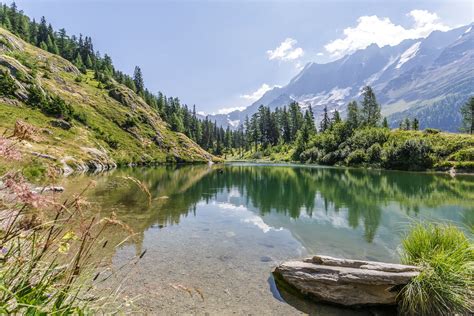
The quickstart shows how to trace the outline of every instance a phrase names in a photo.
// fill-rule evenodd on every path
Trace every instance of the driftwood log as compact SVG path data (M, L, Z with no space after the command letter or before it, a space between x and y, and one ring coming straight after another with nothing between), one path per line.
M341 259L324 256L314 256L314 257L296 261L287 261L275 268L273 273L281 280L289 284L302 293L318 301L348 306L393 305L397 304L397 296L401 288L408 283L411 279L419 274L419 269L414 266L368 261Z

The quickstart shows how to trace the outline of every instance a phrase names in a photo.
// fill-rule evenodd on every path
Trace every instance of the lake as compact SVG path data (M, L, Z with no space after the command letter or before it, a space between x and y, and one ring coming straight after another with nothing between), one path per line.
M66 192L78 192L94 179L96 185L87 191L87 196L101 211L101 215L108 216L113 212L135 232L134 236L103 256L109 256L113 266L118 267L146 250L146 255L123 276L124 295L138 298L136 308L143 312L169 314L219 314L290 315L310 311L316 315L337 315L350 313L335 307L311 304L278 292L271 277L272 267L285 260L317 254L348 258L398 262L399 245L404 233L413 221L425 220L454 223L468 232L474 223L474 177L422 173L284 165L245 164L234 163L222 165L189 165L123 169L100 175L82 175L65 180ZM143 182L151 193L151 204L145 193L125 177L133 177ZM123 229L117 228L108 232L111 241L117 243L126 236ZM351 311L352 314L365 314L367 311Z

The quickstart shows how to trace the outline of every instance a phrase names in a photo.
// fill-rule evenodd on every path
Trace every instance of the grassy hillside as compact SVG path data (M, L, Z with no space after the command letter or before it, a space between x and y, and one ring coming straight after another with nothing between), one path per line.
M24 154L23 162L29 166L40 165L42 159L52 160L59 166L65 168L82 169L87 166L92 169L113 165L158 163L169 162L205 162L216 158L205 151L183 134L172 132L156 111L145 103L142 98L126 87L113 80L107 86L95 80L93 72L81 73L73 64L57 55L46 52L25 42L4 29L0 28L0 74L14 82L14 92L9 95L5 90L0 92L0 133L15 140L23 138L20 145ZM33 87L47 98L56 100L65 110L59 114L44 107L36 107L31 99ZM25 137L18 137L22 130L27 130Z

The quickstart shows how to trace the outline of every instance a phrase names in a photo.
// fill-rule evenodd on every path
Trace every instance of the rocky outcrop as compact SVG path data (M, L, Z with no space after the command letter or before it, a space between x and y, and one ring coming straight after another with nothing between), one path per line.
M56 120L51 120L50 123L51 126L60 128L64 130L68 130L72 128L72 124L64 120L60 119L54 119Z
M414 266L368 261L341 259L324 256L316 256L302 260L285 262L275 268L274 273L277 278L292 286L300 292L318 301L348 306L389 305L395 305L397 301L397 296L401 288L408 283L411 279L419 274L419 269Z
M147 107L146 103L140 98L136 96L136 94L131 90L125 87L116 85L111 90L110 88L109 94L112 98L119 102L123 105L130 108L130 109L135 110L139 107Z

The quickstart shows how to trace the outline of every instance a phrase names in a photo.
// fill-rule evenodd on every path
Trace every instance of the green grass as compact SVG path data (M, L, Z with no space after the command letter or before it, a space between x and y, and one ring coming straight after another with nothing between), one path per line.
M474 247L471 240L456 226L442 224L416 224L402 243L402 263L422 267L422 272L403 288L400 294L400 306L402 314L419 315L439 315L468 314L473 312L474 304Z

